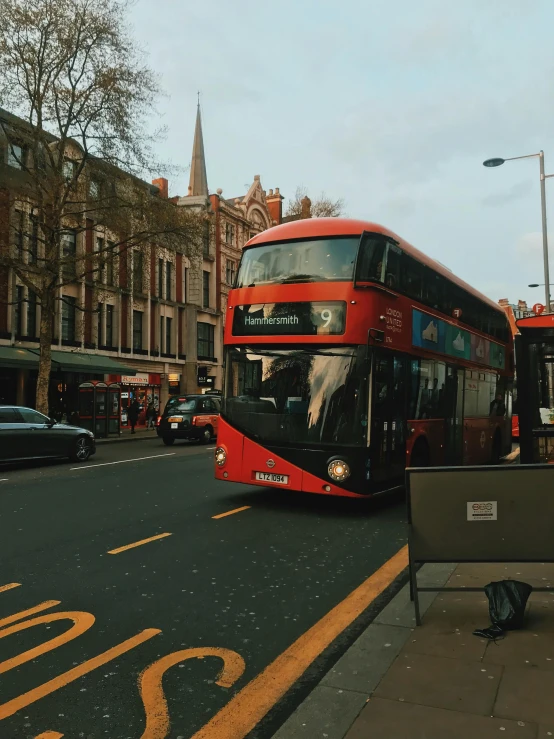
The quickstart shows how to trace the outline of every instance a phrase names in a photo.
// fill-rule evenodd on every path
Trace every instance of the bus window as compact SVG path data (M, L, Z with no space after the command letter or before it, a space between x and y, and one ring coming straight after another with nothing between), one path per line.
M362 239L357 265L356 276L356 281L365 282L377 282L383 284L385 279L385 249L386 241L381 235L365 234Z

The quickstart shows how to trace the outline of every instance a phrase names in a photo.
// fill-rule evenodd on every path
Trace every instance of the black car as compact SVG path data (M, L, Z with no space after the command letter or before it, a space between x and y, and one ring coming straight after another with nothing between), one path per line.
M0 462L16 461L41 458L63 458L67 457L76 462L84 462L96 452L95 436L88 430L64 424L60 424L35 410L18 406L0 406Z
M213 396L201 395L187 395L170 398L157 425L157 433L166 445L172 445L176 439L197 440L208 444L212 438L217 435L220 410L220 399Z

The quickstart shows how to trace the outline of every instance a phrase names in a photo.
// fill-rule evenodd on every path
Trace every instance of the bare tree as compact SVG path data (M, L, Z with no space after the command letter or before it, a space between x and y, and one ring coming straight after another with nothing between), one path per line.
M311 217L339 217L344 215L344 208L345 204L342 198L335 200L330 199L323 191L318 198L310 201L311 209ZM285 216L303 216L302 200L308 197L308 190L303 186L299 186L296 190L294 198L289 199L286 210Z
M0 271L10 269L41 307L39 366L35 407L47 413L54 315L65 285L81 280L101 286L101 274L117 262L117 288L133 292L133 259L151 258L151 248L171 248L190 254L198 248L201 226L200 217L160 196L158 189L141 179L153 171L152 145L160 134L147 135L144 118L152 111L160 89L153 73L143 63L136 45L127 30L127 0L0 0L0 107L0 139L4 139L9 164L0 180ZM100 231L105 239L92 238Z

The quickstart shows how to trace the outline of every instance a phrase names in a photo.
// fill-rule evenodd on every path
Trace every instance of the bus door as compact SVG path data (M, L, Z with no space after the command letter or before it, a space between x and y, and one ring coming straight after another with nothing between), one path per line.
M445 465L462 465L463 461L463 411L464 389L464 371L448 365L446 373L444 408L445 420Z
M406 434L406 361L404 357L376 351L374 355L373 367L372 390L371 434L370 441L373 472L372 479L377 482L402 477L405 466Z

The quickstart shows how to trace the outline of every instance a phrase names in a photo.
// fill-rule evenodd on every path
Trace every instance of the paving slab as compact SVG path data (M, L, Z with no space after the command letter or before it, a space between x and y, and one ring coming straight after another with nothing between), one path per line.
M503 670L502 666L492 665L483 666L480 662L472 662L412 653L403 652L399 656L376 689L374 695L378 697L481 715L491 715Z
M373 691L396 657L412 633L411 629L403 627L372 623L365 631L338 661L325 677L321 684L331 687L364 692L368 695Z
M397 626L403 626L409 628L415 628L416 624L415 618L414 605L409 596L409 584L401 589L397 595L381 612L375 619L375 623ZM419 593L420 614L424 614L436 597L436 593Z
M461 659L465 661L480 661L483 657L487 648L488 641L472 636L473 628L463 625L459 628L443 623L437 624L428 610L425 623L414 631L406 642L405 652L425 654L453 659Z
M533 721L541 725L554 725L554 672L539 669L506 667L500 686L494 708L495 715L512 719L526 721Z
M537 735L537 725L528 723L475 715L377 698L373 698L368 703L353 726L347 734L345 739L467 739L473 737L481 739L535 739Z
M273 739L315 739L315 737L325 737L329 739L342 739L367 702L367 695L357 692L338 690L334 688L318 685L310 695L296 710L281 728L273 735Z
M535 668L554 672L554 632L545 633L526 629L524 630L506 632L505 637L493 643L488 643L483 659L483 663L525 668Z

